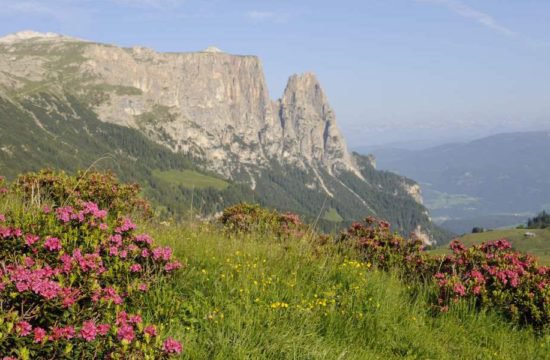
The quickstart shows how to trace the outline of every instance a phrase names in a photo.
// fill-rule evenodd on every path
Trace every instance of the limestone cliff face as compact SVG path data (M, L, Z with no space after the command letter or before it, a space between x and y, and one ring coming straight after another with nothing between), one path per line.
M348 152L345 141L337 126L335 115L328 102L327 98L314 74L308 73L301 75L293 75L289 80L283 96L277 103L278 112L283 133L283 142L282 158L296 158L299 153L308 164L322 164L329 173L340 170L350 170L358 174L353 163L351 156Z
M284 164L293 164L302 168L322 168L330 174L341 171L351 171L360 176L348 151L344 140L336 124L336 118L316 77L312 73L291 76L281 100L272 101L269 95L261 63L257 57L230 55L213 48L194 53L159 53L147 48L137 47L128 49L82 41L53 34L28 32L9 36L0 41L0 65L12 75L0 80L8 88L17 88L16 83L20 78L29 79L43 87L72 87L82 98L95 98L102 93L91 105L101 120L141 130L151 138L177 152L190 153L205 160L209 168L231 178L248 165L265 166L274 160Z

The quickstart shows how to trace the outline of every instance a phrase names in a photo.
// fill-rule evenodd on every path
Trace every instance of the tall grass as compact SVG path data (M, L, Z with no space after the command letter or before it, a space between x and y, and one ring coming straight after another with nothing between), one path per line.
M185 340L184 358L195 359L388 359L395 358L418 359L550 359L550 338L549 334L537 335L530 329L515 327L494 313L478 311L466 303L455 304L448 313L434 315L428 304L428 299L435 294L430 285L405 286L396 275L377 271L359 260L351 250L331 245L321 247L301 239L282 241L265 236L227 236L209 226L188 226L158 227L150 225L147 231L153 234L157 241L173 247L177 255L187 266L178 276L152 291L149 299L150 305L143 311L154 322L166 322L168 331Z

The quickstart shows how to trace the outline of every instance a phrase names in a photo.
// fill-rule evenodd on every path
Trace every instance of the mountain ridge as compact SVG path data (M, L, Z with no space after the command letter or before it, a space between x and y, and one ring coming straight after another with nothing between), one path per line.
M175 154L184 154L202 169L216 173L236 183L244 183L261 196L265 204L314 216L319 212L334 210L347 222L369 214L387 217L402 232L416 232L428 239L436 232L430 222L429 216L410 180L388 173L377 173L369 159L350 153L338 127L335 114L316 76L312 73L291 76L281 98L273 100L269 95L261 62L257 56L236 56L221 52L161 53L142 47L127 48L81 41L35 41L31 38L8 43L0 43L0 88L15 106L22 108L38 127L46 128L41 119L55 113L56 121L73 121L86 128L86 121L101 122L135 130Z

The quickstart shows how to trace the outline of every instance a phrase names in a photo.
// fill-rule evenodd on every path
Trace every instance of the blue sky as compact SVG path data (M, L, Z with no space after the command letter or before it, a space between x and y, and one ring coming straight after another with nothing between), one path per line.
M112 43L124 46L143 45L162 51L196 51L214 45L230 53L259 55L263 62L272 98L280 97L290 74L313 70L317 74L335 110L341 127L351 146L370 146L393 142L428 140L433 142L472 137L503 131L550 128L550 0L364 0L316 1L201 0L0 0L0 33L5 34L26 29L57 32L96 41Z

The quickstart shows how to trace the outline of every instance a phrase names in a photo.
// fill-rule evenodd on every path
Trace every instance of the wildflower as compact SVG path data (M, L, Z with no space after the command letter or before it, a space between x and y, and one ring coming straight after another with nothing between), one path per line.
M25 241L26 245L31 246L35 243L40 239L39 236L34 235L30 234L27 234L25 237Z
M45 242L44 244L44 248L51 251L56 251L61 250L61 243L59 239L54 237L48 237Z
M99 335L105 336L109 331L111 326L110 324L101 324L97 326L97 330Z
M142 317L139 315L134 315L130 316L128 321L131 323L137 324L142 323Z
M135 272L140 272L142 271L142 267L141 265L136 263L137 264L132 264L129 269L131 271L129 272L137 273Z
M89 342L93 341L96 338L97 334L97 328L94 321L90 320L84 322L80 331L80 335L85 341Z
M119 328L117 332L117 336L119 340L125 340L129 342L131 342L135 337L134 329L131 325L124 323Z
M70 222L73 214L73 208L69 206L70 207L61 207L56 209L56 211L57 219L63 222L63 223L67 223Z
M158 336L157 335L157 331L155 326L153 325L149 325L145 327L144 332L146 334L152 337Z
M180 262L176 261L168 263L164 266L165 271L169 272L175 270L176 270L182 267L182 265Z
M41 343L46 337L46 331L43 329L39 327L37 327L33 329L34 335L34 342L37 343Z
M136 225L128 218L124 218L121 226L115 228L115 232L120 234L121 233L127 232L135 229L136 227Z
M135 236L135 240L133 241L140 243L138 242L149 244L147 245L151 245L153 243L153 239L147 234L140 234Z
M164 341L163 345L163 349L165 353L172 354L179 354L182 352L183 348L181 343L177 341L170 337L169 337Z
M459 283L456 283L453 288L454 293L457 295L461 296L465 296L466 292L466 290L463 284Z
M139 290L144 292L148 291L148 285L144 283L140 284L139 284L138 288Z
M32 330L32 325L26 321L20 321L20 322L16 324L16 332L21 336L25 336L29 335Z
M152 253L153 255L153 259L156 261L163 259L162 260L166 261L170 260L170 259L172 255L172 251L170 247L158 247L160 248L155 248Z

